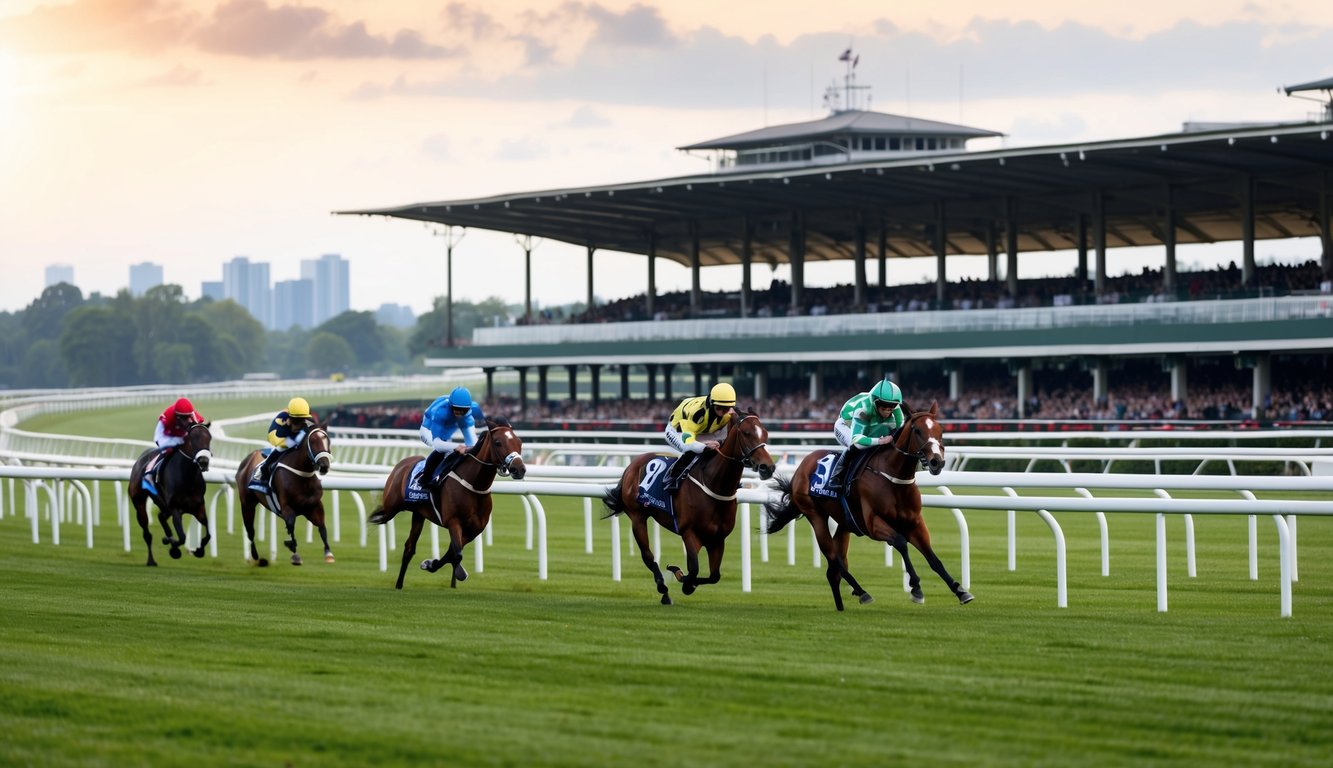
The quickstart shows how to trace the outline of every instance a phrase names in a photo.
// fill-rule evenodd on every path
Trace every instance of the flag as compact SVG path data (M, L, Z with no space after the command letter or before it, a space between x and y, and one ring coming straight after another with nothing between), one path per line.
M855 68L859 62L859 55L857 55L853 58L852 63L852 67Z
M849 61L852 56L852 49L848 48L839 56L838 61Z

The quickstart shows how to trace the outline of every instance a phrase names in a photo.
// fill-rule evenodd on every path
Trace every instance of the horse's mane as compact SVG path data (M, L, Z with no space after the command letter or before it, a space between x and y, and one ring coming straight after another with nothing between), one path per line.
M507 418L500 416L488 418L488 421L494 424L495 426L508 427L513 427Z

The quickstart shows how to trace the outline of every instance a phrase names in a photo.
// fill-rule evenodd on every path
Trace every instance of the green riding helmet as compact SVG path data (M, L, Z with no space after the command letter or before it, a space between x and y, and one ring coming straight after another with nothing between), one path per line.
M902 401L902 393L899 387L894 383L886 378L875 385L869 393L876 405L883 403L889 404L895 407L899 406Z

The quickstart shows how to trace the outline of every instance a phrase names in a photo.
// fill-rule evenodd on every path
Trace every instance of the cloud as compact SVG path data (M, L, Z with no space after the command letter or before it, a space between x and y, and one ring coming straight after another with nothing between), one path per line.
M467 34L471 39L476 40L498 37L504 34L503 26L498 22L487 11L459 2L450 2L442 13L445 19L446 26L450 31Z
M0 43L17 51L48 54L118 50L153 52L178 44L198 18L173 0L76 0L70 4L36 7L27 13L0 19Z
M568 128L579 129L604 127L612 125L612 121L590 106L584 105L577 108L571 117L567 120L550 124L550 128Z
M670 48L677 42L656 8L636 3L621 15L596 4L582 6L581 11L596 25L596 31L593 39L595 43L625 47L650 48Z
M282 5L271 8L266 0L228 0L216 8L210 20L197 31L195 38L201 49L215 53L261 58L268 57L288 60L378 58L409 59L440 59L460 55L461 51L427 43L417 31L401 30L390 36L372 35L361 20L346 24L337 23L326 10L316 7Z
M169 71L155 77L150 78L142 82L142 85L153 87L191 87L205 84L202 80L202 70L188 68L178 63Z

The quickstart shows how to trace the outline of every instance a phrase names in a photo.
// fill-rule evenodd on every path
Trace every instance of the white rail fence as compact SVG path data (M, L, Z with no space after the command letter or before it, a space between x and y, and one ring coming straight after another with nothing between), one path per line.
M963 509L1005 511L1009 516L1009 565L1014 569L1014 515L1019 511L1035 512L1051 529L1056 549L1056 607L1068 607L1064 533L1051 512L1095 514L1102 533L1102 573L1109 576L1109 534L1104 513L1157 514L1157 610L1167 611L1167 556L1165 514L1186 516L1187 574L1195 576L1192 515L1246 515L1250 517L1250 577L1258 580L1255 516L1271 515L1278 530L1280 616L1291 616L1291 585L1297 578L1295 525L1298 516L1333 516L1333 501L1256 499L1255 491L1333 492L1333 477L1278 478L1215 476L1170 476L947 472L937 477L919 476L920 485L939 492L922 494L926 507L951 510L959 528L962 586L970 589L970 538ZM117 519L124 549L131 550L133 521L123 489L130 473L124 467L111 469L0 466L0 478L8 478L8 492L0 495L0 519L18 514L15 481L21 481L33 542L40 542L41 501L45 499L52 543L59 544L62 522L82 525L87 547L93 547L95 527L101 524L100 482L113 482ZM592 552L593 530L592 505L605 491L605 468L533 468L535 473L556 479L497 482L494 493L520 496L526 523L525 547L537 550L538 579L548 578L546 517L540 496L583 497L586 552ZM333 499L330 517L332 540L341 542L339 499L345 491L358 509L361 547L367 545L366 505L360 494L381 490L386 477L329 474L324 482ZM753 506L772 500L777 493L766 488L750 488L738 493L742 592L752 591ZM227 471L211 470L206 479L218 486L208 501L213 536L210 554L217 556L219 504L225 504L227 533L234 532L234 496ZM622 536L618 518L611 518L612 578L619 581L622 574ZM379 570L388 570L387 553L395 544L393 524L379 529ZM1152 491L1157 498L1096 497L1090 489ZM1182 491L1228 491L1238 494L1237 500L1171 497ZM1023 497L1016 489L1070 489L1076 497ZM256 537L268 539L271 556L277 556L277 516L267 514L270 523L266 538L261 525ZM494 540L490 531L473 543L477 571L484 569L483 548ZM795 565L796 535L794 525L788 527L788 563ZM954 495L951 488L986 488L996 495ZM431 526L434 556L439 557L438 528ZM762 560L768 560L768 538L759 537ZM655 551L660 552L660 530L654 529ZM813 563L819 565L819 553L812 543ZM250 545L242 534L242 557ZM603 482L575 482L590 477ZM886 546L886 566L893 562ZM197 543L199 531L190 534Z

